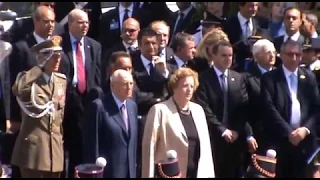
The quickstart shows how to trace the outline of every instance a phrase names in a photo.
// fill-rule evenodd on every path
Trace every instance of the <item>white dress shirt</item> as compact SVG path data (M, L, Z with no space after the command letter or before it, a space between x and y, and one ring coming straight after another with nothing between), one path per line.
M127 53L131 53L129 51L130 46L132 48L136 48L134 49L138 48L138 42L136 41L131 45L128 44L123 41L122 42L125 48Z
M33 34L37 43L37 44L41 43L46 40L47 39L45 39L41 37L37 34L34 32L33 33ZM50 38L49 36L48 38Z
M252 18L249 19L249 23L248 26L249 26L248 33L247 31L247 24L246 24L248 20L248 19L242 16L240 12L239 11L237 15L241 28L243 37L249 37L251 34L252 36L253 28ZM247 32L248 34L246 34Z
M300 36L300 32L299 31L297 32L292 36L291 35L291 40L295 41L299 41L298 40ZM286 42L289 37L287 33L285 33L284 37L283 42Z
M78 40L70 33L69 32L70 36L70 40L72 47L73 62L74 74L72 81L73 86L74 85L77 85L78 81L77 72L77 65L76 52L76 48L77 48L75 44ZM80 46L82 53L83 64L85 65L85 55L84 44L84 40L83 37L80 41Z
M291 101L291 113L290 124L294 129L300 127L301 121L301 110L300 103L297 97L298 85L298 68L293 72L289 71L283 64L282 66L285 76L290 93ZM297 82L297 87L291 87L290 80L291 82L290 77L293 73L294 74L296 79L295 81Z

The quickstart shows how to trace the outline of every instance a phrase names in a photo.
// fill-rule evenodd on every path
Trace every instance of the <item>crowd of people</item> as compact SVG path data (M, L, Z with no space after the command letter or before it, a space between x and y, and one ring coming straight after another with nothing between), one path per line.
M0 116L2 133L0 159L3 164L11 164L13 178L73 178L78 165L96 162L99 157L105 158L107 163L102 176L106 178L154 178L156 169L154 165L167 159L167 151L174 150L177 154L181 178L236 178L245 177L253 154L265 156L269 149L276 150L276 162L272 177L287 178L315 177L318 168L312 160L318 147L320 97L319 93L320 73L320 40L317 33L318 15L296 5L289 6L284 2L269 2L270 14L263 16L259 9L262 5L258 2L237 2L238 11L226 17L223 11L224 2L204 2L204 12L199 13L191 2L176 2L179 10L175 12L170 11L165 2L119 2L116 8L102 14L100 2L73 3L61 2L37 2L32 17L16 20L11 28L1 35L1 39L12 44L12 52L2 63L4 73L0 78ZM256 172L271 178L262 168ZM162 172L166 179L171 177Z

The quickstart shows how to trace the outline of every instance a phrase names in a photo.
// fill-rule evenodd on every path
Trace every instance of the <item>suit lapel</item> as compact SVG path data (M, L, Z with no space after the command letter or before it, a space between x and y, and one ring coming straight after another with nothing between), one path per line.
M63 38L65 42L69 42L67 43L63 43L63 47L64 51L66 51L67 56L70 62L72 68L73 70L74 65L73 56L72 43L70 37L70 36L67 32Z
M180 116L177 108L172 98L172 97L167 101L168 103L168 109L172 110L172 115L168 118L171 118L167 120L169 121L171 125L172 123L173 130L179 131L183 137L186 141L186 143L188 139L186 133L185 129L180 118Z
M304 99L303 95L305 94L304 92L305 88L303 87L305 87L306 77L305 72L300 69L298 69L298 82L297 97L301 105L301 109L305 106L302 106ZM305 111L300 111L303 112Z
M112 116L112 117L121 128L124 133L124 134L128 135L127 132L125 125L122 119L121 113L111 93L109 95L109 100L106 102L110 102L108 103L110 104L106 105L110 107L110 116Z
M89 42L87 37L84 37L84 50L85 58L84 56L85 62L86 76L88 80L89 73L93 71L90 71L91 69L92 56L91 52L91 48L92 48L90 43ZM87 83L89 82L87 81L86 81Z
M220 83L219 78L214 69L215 68L211 68L212 70L213 75L211 79L209 76L209 78L211 82L210 85L214 88L211 88L215 91L215 95L216 93L218 97L223 103L223 93L221 88L221 84Z
M134 137L135 132L137 127L136 128L136 123L133 121L137 118L134 118L133 106L132 108L131 103L128 103L128 101L126 101L127 112L128 116L128 129L129 133L128 134L130 139L130 137Z
M279 80L279 84L281 87L281 88L284 92L289 98L290 100L291 94L292 93L290 93L288 85L286 79L284 72L282 67L280 68L279 69L278 74Z

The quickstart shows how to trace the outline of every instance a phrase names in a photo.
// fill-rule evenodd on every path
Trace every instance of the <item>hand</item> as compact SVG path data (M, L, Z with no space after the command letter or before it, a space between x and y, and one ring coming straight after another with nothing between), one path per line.
M301 127L291 132L291 134L289 136L289 140L291 143L292 144L295 146L299 145L299 144L308 134L307 130L305 129L307 128Z
M231 131L232 133L232 143L237 140L238 136L238 133L235 131Z
M18 122L13 121L9 120L6 120L6 133L15 133L19 131L20 129L20 125L22 125Z
M232 143L232 132L228 129L226 129L223 133L223 137L227 143Z
M253 138L251 138L248 140L247 141L248 145L248 149L250 153L254 153L257 149L258 148L258 144L255 138L251 137Z
M155 67L159 72L163 74L165 73L167 69L166 64L166 59L164 58L162 58L158 56L153 56L152 60L154 61Z

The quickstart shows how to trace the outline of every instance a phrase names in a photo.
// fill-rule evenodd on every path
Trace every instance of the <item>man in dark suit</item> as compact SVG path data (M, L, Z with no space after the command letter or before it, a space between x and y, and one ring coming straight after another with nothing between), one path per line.
M84 11L79 9L74 9L69 13L68 24L69 32L62 35L63 41L62 46L65 54L61 62L60 68L60 72L64 73L67 76L68 82L64 123L64 136L65 140L64 142L67 154L67 158L69 158L69 170L68 174L70 178L74 176L74 167L82 162L82 154L81 150L82 144L82 135L80 125L84 118L85 108L87 104L87 92L93 87L100 86L101 74L100 76L101 48L99 43L91 38L86 36L89 26L88 14Z
M136 178L137 149L138 139L138 121L137 117L138 115L136 103L129 98L132 96L134 81L133 83L133 78L130 72L125 70L119 69L114 72L111 77L111 92L101 99L96 99L89 107L86 118L84 122L83 133L84 141L83 145L84 159L86 163L94 163L98 157L104 157L107 161L107 166L104 170L104 178Z
M244 71L244 65L245 59L251 56L250 48L249 44L247 40L250 36L254 36L255 35L264 29L268 29L268 20L260 17L256 16L258 9L258 2L239 2L239 12L236 14L228 18L227 22L225 23L224 30L228 36L231 43L234 47L235 51L235 62L238 71Z
M268 128L269 135L275 140L277 147L277 156L276 177L281 178L302 178L306 177L307 169L307 161L316 148L316 122L319 117L318 111L320 107L319 93L315 76L311 71L299 68L302 52L302 47L298 42L291 40L282 43L280 55L282 62L282 66L270 72L265 73L261 79L261 93L263 113L265 127Z
M179 9L179 11L175 12L172 16L170 23L170 24L171 29L170 34L172 38L176 33L181 32L187 29L192 23L193 18L197 11L196 10L192 4L191 2L176 2L177 5ZM193 30L190 31L193 32Z
M140 23L140 27L143 28L147 26L148 24L145 19L149 17L142 15L145 14L134 6L133 2L119 2L119 4L116 8L105 13L101 15L100 22L99 41L101 44L103 49L107 49L111 48L115 44L119 42L121 42L121 31L123 27L123 23L126 19L131 18L135 18Z
M33 32L35 28L34 25L34 18L30 17L25 18L19 19L18 19L14 21L13 25L11 26L9 30L4 33L1 38L6 41L10 42L11 43L15 43L21 40L22 40L28 35ZM54 20L55 25L53 26L54 28L53 34L56 35L62 34L64 32L64 28L60 24L55 21ZM51 8L54 9L55 5L55 3L53 2L36 2L36 8L40 6L46 6Z
M246 89L244 77L240 74L234 71L229 69L231 67L233 54L232 45L227 41L219 41L211 50L210 54L214 62L213 66L202 73L199 79L200 84L195 95L195 101L199 103L204 109L206 116L212 145L215 168L215 174L217 178L238 178L242 177L244 170L244 165L243 158L246 148L246 135L245 126L247 119L247 109L248 97Z
M55 6L56 20L60 25L64 27L66 31L68 31L67 18L68 13L72 10L76 8L81 9L87 12L90 24L90 27L88 32L87 35L88 36L96 40L98 39L99 31L99 25L100 17L102 13L101 6L101 2L55 2Z
M146 12L149 17L149 21L150 23L154 21L165 21L166 23L170 23L170 18L172 17L173 13L168 7L166 4L166 2L135 2L135 6L141 10L142 11Z
M249 107L248 105L249 113L249 119L248 121L251 126L255 142L248 139L248 144L249 152L253 153L257 153L261 155L265 155L268 149L272 144L270 140L266 134L264 127L262 123L261 109L260 92L260 79L263 74L274 69L275 59L276 53L274 45L272 42L266 39L260 39L254 44L252 48L252 52L254 60L248 67L248 68L244 74L246 82L246 86L248 94L249 100ZM259 144L256 146L256 141Z
M305 37L300 33L300 29L302 22L302 13L299 9L292 7L290 7L284 11L284 16L283 20L285 27L285 34L281 36L274 38L274 42L277 52L280 52L280 48L283 43L289 39L295 41L299 42L302 45L305 41ZM280 59L277 59L276 65L279 66L281 63Z
M187 33L184 33L180 32L182 33L177 33L174 38L171 46L174 52L174 56L168 61L169 68L170 70L169 71L173 73L176 70L181 67L188 67L194 70L196 69L195 67L194 56L196 51L195 46L195 44L193 36Z
M126 52L130 55L134 53L134 52L138 50L138 39L137 41L138 34L140 30L140 25L138 21L133 18L129 18L123 22L123 26L122 28L121 35L122 41L121 41L116 44L110 49L107 51L103 52L103 56L101 65L102 69L101 72L102 80L103 82L106 78L107 74L106 70L108 67L109 62L108 61L113 52L122 51Z

